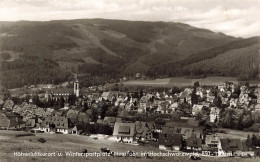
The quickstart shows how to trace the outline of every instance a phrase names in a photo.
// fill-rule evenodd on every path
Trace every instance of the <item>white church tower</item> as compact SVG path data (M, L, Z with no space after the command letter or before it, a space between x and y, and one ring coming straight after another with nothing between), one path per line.
M79 86L78 75L76 74L74 82L74 94L77 96L75 97L79 97Z

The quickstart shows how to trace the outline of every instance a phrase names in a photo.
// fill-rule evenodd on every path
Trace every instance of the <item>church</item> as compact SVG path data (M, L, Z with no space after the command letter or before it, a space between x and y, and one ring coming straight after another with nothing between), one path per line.
M73 85L74 88L66 88L62 87L50 88L46 89L45 97L48 101L48 99L52 99L56 100L56 101L62 97L66 100L64 101L68 101L69 96L74 94L77 98L80 96L80 91L78 77L79 76L75 75L73 83L74 87Z

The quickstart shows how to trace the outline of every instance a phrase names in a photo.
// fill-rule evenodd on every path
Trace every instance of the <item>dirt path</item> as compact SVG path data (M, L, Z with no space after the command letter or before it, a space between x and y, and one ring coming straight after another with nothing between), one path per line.
M94 44L99 47L107 53L107 54L115 56L119 56L117 54L110 50L108 48L101 44L99 38L97 37L87 29L87 27L81 24L75 24L78 25L79 28L74 28L72 29L79 31L82 36L87 38Z
M163 44L165 38L163 37L166 37L162 35L162 32L168 28L164 28L166 29L160 29L159 35L157 39L153 40L148 44L148 48L150 49L150 54L153 54L159 51L158 50L155 46L158 42L159 43Z

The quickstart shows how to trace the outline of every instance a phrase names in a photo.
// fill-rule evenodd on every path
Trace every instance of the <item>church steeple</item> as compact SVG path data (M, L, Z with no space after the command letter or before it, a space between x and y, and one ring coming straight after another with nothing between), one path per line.
M75 74L74 81L74 94L77 96L75 97L79 97L79 87L78 74Z

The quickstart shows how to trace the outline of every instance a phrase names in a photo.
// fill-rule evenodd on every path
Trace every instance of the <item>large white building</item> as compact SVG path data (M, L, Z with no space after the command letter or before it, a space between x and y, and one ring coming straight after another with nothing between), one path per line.
M116 138L117 143L118 142L129 143L133 143L135 130L135 124L133 123L126 123L116 122L114 126L113 136L117 137Z

